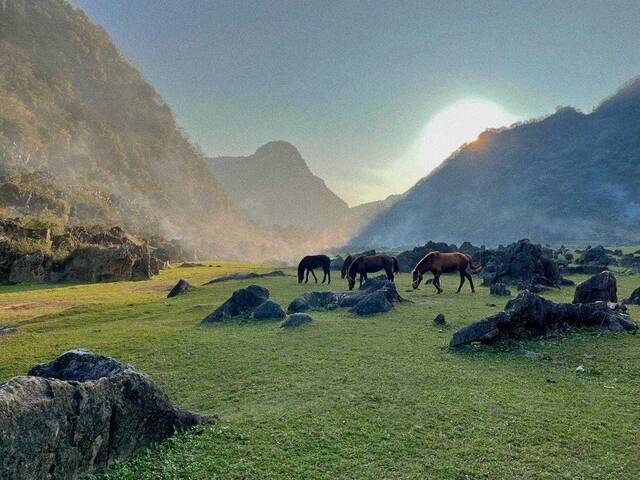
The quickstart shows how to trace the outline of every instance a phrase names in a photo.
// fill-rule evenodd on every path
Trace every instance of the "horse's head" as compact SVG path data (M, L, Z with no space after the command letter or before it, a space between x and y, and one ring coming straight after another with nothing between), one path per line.
M341 271L341 278L345 278L347 274L348 270L350 266L353 261L353 257L349 254L345 259L342 266Z
M355 275L355 273L353 276L349 276L348 279L348 288L350 291L353 290L354 287L356 282Z
M421 283L423 279L423 275L419 270L415 269L414 269L412 273L412 286L414 290L418 288L419 284Z

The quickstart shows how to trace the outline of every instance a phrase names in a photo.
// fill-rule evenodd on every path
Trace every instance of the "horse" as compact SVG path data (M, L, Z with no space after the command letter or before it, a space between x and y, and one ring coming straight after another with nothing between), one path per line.
M322 268L324 273L322 283L328 280L327 284L331 284L330 262L330 258L325 255L311 255L309 256L305 256L300 262L298 266L298 283L302 283L305 272L306 270L306 276L305 283L307 283L309 279L309 273L311 273L315 279L315 283L319 283L314 271L315 268Z
M354 257L352 255L348 255L345 259L341 268L341 278L345 278L348 272L348 270L350 266L353 262L354 261Z
M466 278L469 281L472 293L475 291L471 273L476 273L481 271L482 267L479 263L474 265L470 256L460 252L444 253L435 251L429 253L425 256L417 263L412 272L412 285L413 289L417 289L423 278L423 274L429 271L433 274L433 285L436 287L438 295L443 292L439 281L441 273L448 273L458 271L460 275L460 284L456 293L460 292Z
M349 290L353 290L356 280L356 275L360 273L360 287L363 283L363 280L367 280L367 273L373 273L384 269L389 281L394 281L394 274L399 272L399 267L397 259L395 257L387 255L373 255L371 256L361 256L356 258L351 264L348 270L348 284Z

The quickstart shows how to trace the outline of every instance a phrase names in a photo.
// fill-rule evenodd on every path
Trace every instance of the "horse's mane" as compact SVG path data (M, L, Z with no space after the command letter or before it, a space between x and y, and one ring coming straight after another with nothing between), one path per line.
M438 254L441 252L433 251L428 253L415 265L415 266L412 272L418 270L426 264L435 256L437 256L434 254Z
M349 267L348 271L347 272L347 277L351 277L351 272L355 267L357 265L362 262L363 256L359 256L354 259L353 260ZM355 278L355 275L352 277Z

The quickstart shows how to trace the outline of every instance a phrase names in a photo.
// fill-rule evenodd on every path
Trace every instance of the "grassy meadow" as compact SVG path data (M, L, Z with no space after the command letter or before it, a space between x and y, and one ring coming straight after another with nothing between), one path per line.
M456 479L640 479L640 336L625 334L600 334L590 331L554 339L504 345L498 348L474 347L455 353L446 347L454 330L502 309L507 299L492 297L481 287L472 295L467 285L456 295L458 276L443 276L444 295L435 295L432 285L410 292L408 273L397 278L399 292L414 303L399 306L389 313L368 318L356 318L345 311L313 312L314 324L288 331L277 328L277 322L230 322L202 327L199 321L238 288L254 283L268 287L274 300L286 306L300 292L327 286L298 285L293 276L228 282L203 287L173 300L164 297L180 277L197 286L216 276L237 271L270 271L272 266L213 262L202 268L171 268L150 281L88 285L82 284L0 286L0 326L18 326L18 334L0 336L0 381L25 373L33 364L51 359L70 348L82 347L126 361L158 382L177 406L200 413L220 415L212 424L175 437L110 469L108 479ZM624 297L640 284L640 276L618 276L619 296ZM571 301L573 286L543 294L554 301ZM431 322L438 313L444 313L449 326L439 327ZM343 289L347 286L335 271L332 288ZM525 349L542 355L537 360L521 355ZM630 307L632 318L640 321L640 307ZM576 373L579 364L586 372Z

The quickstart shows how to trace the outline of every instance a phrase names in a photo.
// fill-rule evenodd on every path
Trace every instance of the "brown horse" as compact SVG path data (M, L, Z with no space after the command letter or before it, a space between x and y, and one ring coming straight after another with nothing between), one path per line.
M367 281L367 273L373 273L384 269L387 277L390 281L394 281L394 274L399 272L399 266L396 258L388 255L373 255L371 256L361 256L356 258L349 267L347 277L348 275L348 286L350 291L354 288L356 280L356 275L360 273L360 287L363 283L363 280Z
M417 289L423 278L423 274L429 271L434 275L433 282L438 294L443 292L439 281L441 273L448 273L458 271L460 275L460 284L457 291L459 293L464 283L466 277L469 281L472 292L475 292L471 273L478 273L483 267L478 264L474 265L470 256L459 252L447 253L435 252L429 253L418 262L414 268L412 274L413 279L412 284L413 289Z

